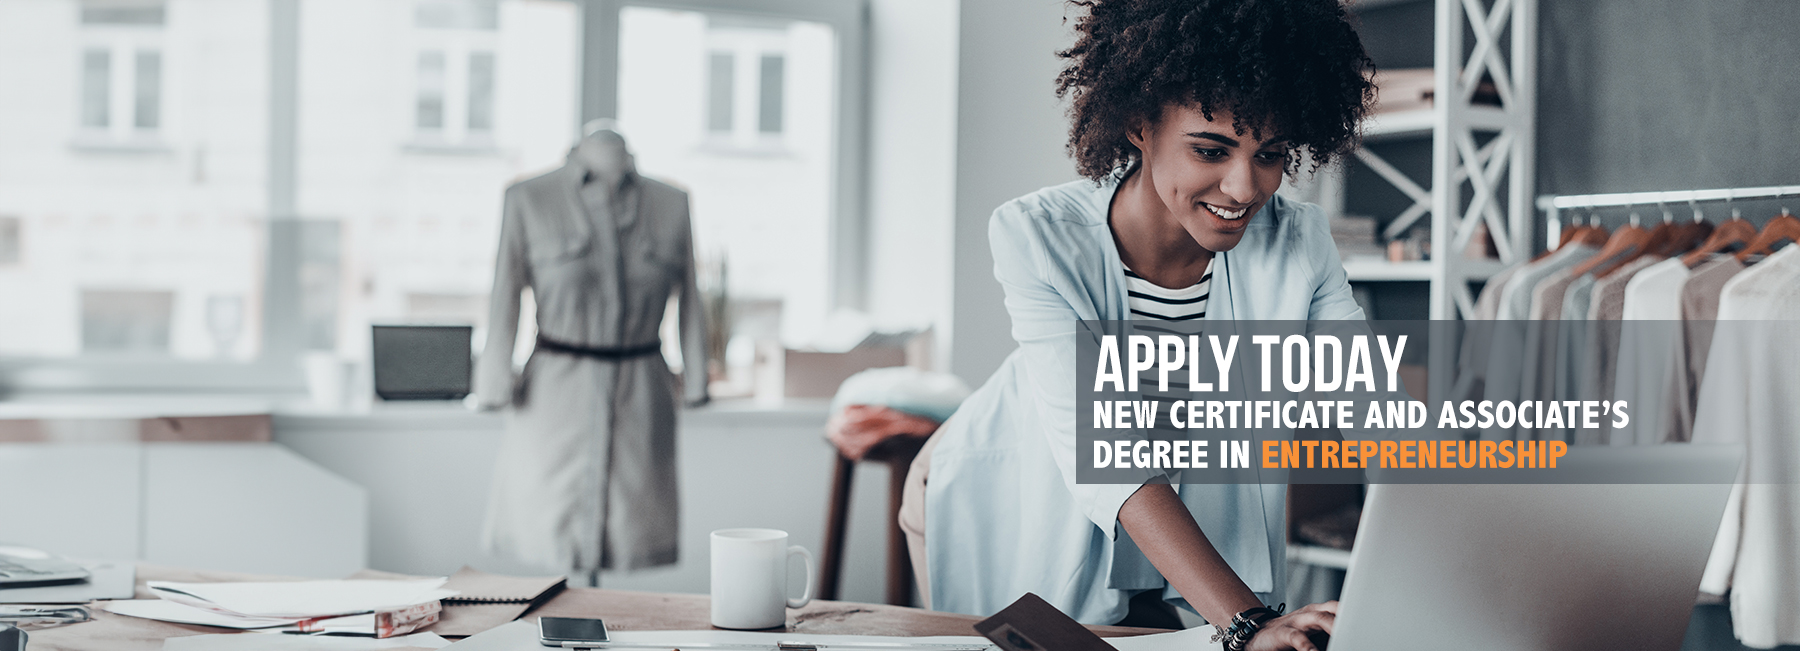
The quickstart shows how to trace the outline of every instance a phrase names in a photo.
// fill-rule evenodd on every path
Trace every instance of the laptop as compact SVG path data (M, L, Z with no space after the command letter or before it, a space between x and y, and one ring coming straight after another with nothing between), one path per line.
M471 347L474 327L463 325L375 325L373 329L372 354L375 393L384 400L458 400L471 393L472 363Z
M1343 589L1329 651L1520 650L1679 650L1698 594L1698 587L1744 452L1741 446L1666 445L1650 447L1572 449L1564 463L1615 471L1624 466L1641 473L1698 472L1715 479L1711 484L1439 485L1376 484L1371 487Z
M33 587L86 581L91 574L83 566L36 549L14 546L0 546L0 589Z

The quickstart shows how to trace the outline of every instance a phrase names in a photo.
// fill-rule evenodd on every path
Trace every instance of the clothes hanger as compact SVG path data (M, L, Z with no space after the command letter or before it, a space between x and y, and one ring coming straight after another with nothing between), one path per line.
M1683 227L1675 223L1672 213L1667 209L1666 205L1659 201L1659 205L1662 209L1662 220L1650 232L1651 237L1645 244L1640 255L1661 255L1666 257L1666 252L1672 244L1682 233ZM1609 273L1617 267L1603 270L1602 274Z
M1640 215L1633 209L1627 225L1614 232L1600 252L1577 267L1574 273L1575 278L1590 272L1598 278L1604 277L1633 260L1644 255L1654 246L1661 245L1655 241L1659 236L1665 240L1672 236L1674 227L1672 223L1666 221L1649 230L1640 227Z
M1776 244L1785 241L1800 243L1800 217L1795 217L1784 204L1780 213L1765 224L1761 232L1746 245L1737 255L1740 262L1744 262L1753 255L1767 255L1773 252Z
M1531 261L1535 262L1543 259L1567 245L1581 235L1585 233L1589 226L1582 224L1577 217L1575 221L1570 227L1561 229L1558 243L1555 247L1542 252L1533 257Z
M1714 231L1714 225L1707 221L1689 221L1674 224L1675 232L1673 237L1658 254L1666 258L1684 254L1694 249L1711 236ZM1659 202L1662 207L1665 221L1673 222L1673 215L1666 205Z
M1733 218L1723 223L1697 248L1682 257L1683 263L1691 269L1709 259L1713 254L1735 249L1741 249L1757 236L1757 229L1734 212ZM1694 207L1695 222L1704 221L1704 215L1691 198L1690 205ZM1731 202L1731 196L1727 194L1727 202Z
M1609 234L1605 228L1601 226L1597 212L1590 212L1589 217L1590 222L1589 229L1580 234L1576 241L1589 246L1602 247L1609 240Z

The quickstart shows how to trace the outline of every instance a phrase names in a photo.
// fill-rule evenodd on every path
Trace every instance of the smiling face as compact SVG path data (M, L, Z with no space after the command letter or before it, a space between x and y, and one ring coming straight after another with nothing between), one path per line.
M1130 132L1127 137L1141 153L1141 174L1173 219L1202 247L1212 252L1231 250L1241 239L1250 219L1280 187L1287 158L1286 142L1276 139L1259 141L1233 128L1233 115L1215 110L1210 121L1197 106L1166 106L1160 119Z

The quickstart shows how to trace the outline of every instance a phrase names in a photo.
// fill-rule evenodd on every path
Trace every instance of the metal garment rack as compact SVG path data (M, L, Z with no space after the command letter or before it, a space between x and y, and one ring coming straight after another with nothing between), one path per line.
M1645 206L1666 206L1670 204L1687 204L1694 208L1697 219L1702 215L1695 204L1706 202L1748 200L1800 196L1800 185L1737 188L1574 195L1542 195L1537 198L1537 207L1547 213L1546 247L1553 249L1559 241L1562 228L1561 211L1567 209Z

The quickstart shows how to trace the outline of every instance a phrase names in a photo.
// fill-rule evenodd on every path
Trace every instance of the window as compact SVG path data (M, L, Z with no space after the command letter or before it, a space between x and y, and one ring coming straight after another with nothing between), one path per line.
M163 122L163 90L164 80L162 50L165 22L165 8L161 2L118 0L85 0L80 6L80 91L78 125L82 132L77 139L97 143L153 142Z
M721 134L730 134L733 129L733 89L735 78L735 56L729 52L714 52L709 55L708 84L708 131Z
M693 14L704 19L703 39L708 53L705 86L706 117L705 126L712 147L746 150L778 150L785 144L782 140L786 94L787 53L793 42L794 25L814 25L829 32L830 28L821 24L746 17L729 14ZM829 63L833 57L826 40L825 51L808 53ZM622 15L630 17L651 9L627 8ZM634 18L634 25L645 24L642 18ZM622 38L628 43L632 36L628 33ZM830 74L829 66L820 73Z
M0 216L0 266L15 265L20 264L21 239L20 218L16 216Z
M777 54L764 54L761 58L759 79L760 85L758 119L758 131L764 134L778 134L782 132L783 84L785 57Z
M445 61L444 53L440 51L428 51L419 53L418 76L418 93L417 126L421 131L432 131L441 130L444 125Z
M371 322L455 322L484 324L504 188L515 181L559 167L585 117L620 116L644 173L690 188L705 278L723 278L744 327L795 342L824 319L839 275L833 256L855 256L853 211L859 200L857 75L863 5L857 0L796 0L777 9L790 15L749 19L733 0L683 0L683 7L718 7L719 13L624 8L625 31L582 35L582 9L619 5L563 0L0 0L0 75L17 101L0 104L0 186L0 307L0 375L16 390L115 390L294 391L303 384L289 354L324 348L354 359L366 354ZM622 35L619 74L582 77L582 41L613 43ZM713 138L709 55L722 53L719 136Z
M501 3L497 0L414 0L413 24L418 52L416 71L416 146L423 148L462 147L485 149L490 146L495 117L496 57L497 38L501 31ZM543 26L523 26L527 30Z

